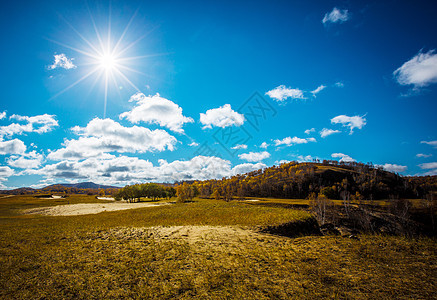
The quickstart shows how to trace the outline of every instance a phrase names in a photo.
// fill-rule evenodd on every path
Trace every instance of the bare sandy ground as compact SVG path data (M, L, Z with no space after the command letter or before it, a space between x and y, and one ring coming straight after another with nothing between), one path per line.
M215 244L219 245L226 244L232 244L241 245L242 240L251 244L264 239L279 239L283 238L272 235L258 232L251 229L237 226L210 226L206 225L200 226L188 225L186 226L161 226L137 228L130 227L114 228L107 231L100 231L89 234L92 239L96 239L109 240L113 239L120 240L139 240L151 238L159 240L175 239L187 242L191 244L207 242L210 245Z
M167 205L170 203L161 203L157 204L147 203L88 203L84 204L77 204L61 205L49 207L43 207L23 210L23 214L36 214L54 216L69 216L91 214L95 214L107 211L114 211L132 209L142 208L147 207L154 207L162 205Z

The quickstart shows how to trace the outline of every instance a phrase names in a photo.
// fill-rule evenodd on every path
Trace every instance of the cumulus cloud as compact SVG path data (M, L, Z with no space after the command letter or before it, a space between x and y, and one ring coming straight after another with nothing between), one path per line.
M40 134L48 132L52 130L59 125L54 115L50 115L46 114L29 117L29 116L13 115L9 118L24 123L25 124L13 123L6 126L0 126L0 138L3 138L5 136L11 136L16 134L20 135L26 132L35 132Z
M381 167L385 170L390 172L399 173L403 172L407 170L407 166L398 165L396 164L391 164L387 163L383 165L376 165L377 167Z
M437 55L433 49L425 53L420 52L396 70L395 70L393 74L398 83L402 85L413 85L417 89L437 82Z
M263 142L259 147L264 149L268 149L266 148L270 145L265 142Z
M233 126L240 126L244 124L245 118L243 114L240 114L232 109L230 104L226 104L218 108L207 110L206 113L200 113L200 122L204 125L203 129L207 128L211 128L214 126L223 128Z
M248 146L244 144L241 144L237 145L231 148L231 149L235 150L240 149L247 149L248 147Z
M420 153L415 155L417 156L415 157L422 158L427 158L432 156L432 154L424 154Z
M328 136L336 133L340 133L342 131L330 129L324 128L319 132L321 137L324 138Z
M162 97L158 94L151 96L146 96L142 93L136 93L130 98L129 102L136 102L136 106L132 110L120 114L120 119L126 118L126 119L135 124L142 122L153 124L157 124L163 127L166 127L174 132L183 133L184 131L181 127L186 123L191 123L195 121L192 118L184 116L182 108L175 103Z
M266 165L261 163L252 164L246 163L232 167L230 161L212 156L196 156L189 160L176 160L170 163L164 160L160 160L158 165L154 165L150 161L134 157L130 157L121 155L117 157L113 156L105 157L93 157L80 161L64 161L52 164L46 165L42 168L35 170L25 170L29 174L36 174L44 176L46 182L51 181L55 181L61 178L69 180L87 180L102 184L120 185L119 186L141 182L171 182L185 180L194 180L217 179L251 171L266 167Z
M147 128L135 126L131 127L125 127L118 123L110 119L104 119L96 118L88 123L86 127L80 127L76 126L71 130L81 136L77 139L65 140L63 144L64 148L50 152L47 157L52 160L62 160L66 159L73 160L78 160L89 157L94 157L113 152L123 153L127 152L134 153L140 153L169 150L173 152L177 139L161 129L151 130Z
M238 155L239 158L245 160L249 162L259 162L270 157L270 153L266 152L268 151L265 151L261 152L253 152L245 153Z
M349 10L341 10L335 7L334 7L332 11L328 13L325 14L323 20L322 18L322 22L323 24L332 23L341 23L345 22L350 19L350 17L348 11Z
M5 118L6 116L6 111L5 111L1 113L0 114L0 120Z
M22 154L26 151L26 147L22 140L16 139L12 139L14 140L4 141L0 141L0 155L17 154Z
M366 124L366 118L363 117L365 116L354 116L350 117L345 115L340 115L331 119L331 123L334 124L341 124L345 127L349 127L350 131L350 134L352 134L354 128L362 129Z
M355 162L355 159L352 158L348 155L341 153L333 153L332 152L331 157L336 158L340 158L339 162Z
M431 162L429 163L424 163L419 165L420 168L426 170L430 170L420 175L428 175L432 176L437 175L437 162Z
M63 54L55 54L54 57L54 63L47 68L51 70L58 68L71 69L73 69L77 67L73 62L74 58L68 58L65 54L61 53Z
M304 155L301 155L297 156L299 162L308 162L313 160L314 158L314 157L310 155L302 156Z
M40 166L44 159L43 155L38 153L35 151L31 151L31 152L21 155L23 156L12 155L6 160L8 165L15 168L28 169L34 169L40 167Z
M433 141L421 141L422 144L427 144L434 147L435 148L437 148L437 140Z
M0 188L6 188L6 186L2 183L7 180L8 180L8 176L9 177L13 175L14 175L14 170L7 166L0 166Z
M193 142L189 144L189 146L194 147L199 146L199 144L193 141Z
M313 132L315 132L315 128L313 128L305 130L305 134L309 134Z
M309 138L303 139L304 138L299 138L295 136L296 137L290 138L292 137L287 137L281 140L278 139L274 140L275 146L282 146L280 145L291 146L297 144L305 144L309 142L315 142L317 141L313 138Z
M302 90L295 88L295 89L288 87L284 85L280 85L274 89L267 92L266 93L268 96L278 102L282 103L289 98L296 99L305 99L304 95Z
M316 97L317 94L326 88L326 86L324 85L320 85L320 86L315 89L316 90L311 91L311 92L314 98L315 97Z

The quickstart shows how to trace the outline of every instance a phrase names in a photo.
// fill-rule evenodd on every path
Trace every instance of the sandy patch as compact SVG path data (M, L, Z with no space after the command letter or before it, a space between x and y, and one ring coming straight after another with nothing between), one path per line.
M167 205L170 203L161 203L157 204L145 203L89 203L85 204L79 204L61 205L49 207L43 207L23 210L23 214L37 214L53 216L69 216L91 214L95 214L107 211L114 211L132 209L142 208L147 207L154 207L163 205Z
M209 244L241 244L242 241L254 242L266 239L282 239L279 237L265 233L261 233L250 229L237 226L199 226L189 225L187 226L161 226L137 228L127 227L111 229L107 231L99 231L91 234L91 239L113 240L111 239L121 240L136 240L149 239L151 238L159 240L173 239L186 241L191 244L207 242Z
M112 201L116 200L112 197L97 197L97 199L102 200L108 200Z
M245 200L243 201L256 202L260 201L262 200L254 199L248 199L250 200Z

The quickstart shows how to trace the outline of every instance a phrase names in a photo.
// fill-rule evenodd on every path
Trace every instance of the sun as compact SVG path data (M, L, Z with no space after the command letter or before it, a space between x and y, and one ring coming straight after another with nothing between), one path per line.
M111 26L110 17L106 31L101 32L97 27L93 17L91 19L95 35L95 39L90 39L73 27L68 21L64 20L83 42L81 46L76 47L53 40L48 39L57 44L70 49L83 56L85 62L81 65L85 71L83 76L55 95L51 99L55 98L78 84L88 78L95 77L94 83L92 87L99 81L103 84L104 90L104 102L103 117L106 118L106 109L108 97L109 85L117 86L117 91L123 83L129 85L138 92L140 91L130 79L131 73L137 73L143 75L147 75L130 66L138 66L137 60L157 55L158 54L135 56L128 56L129 51L140 41L147 35L147 33L129 43L126 43L127 32L136 14L136 12L131 18L118 39L114 39L114 34L111 30Z
M116 58L114 55L110 54L104 54L98 58L97 61L98 62L98 66L105 71L108 72L112 71L113 69L117 67L117 63Z

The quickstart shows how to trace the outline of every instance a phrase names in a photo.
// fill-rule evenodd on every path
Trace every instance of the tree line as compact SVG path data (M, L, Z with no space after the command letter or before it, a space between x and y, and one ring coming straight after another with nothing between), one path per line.
M176 190L174 187L161 185L156 183L147 183L143 184L128 185L120 189L113 195L116 200L125 200L129 202L139 202L142 198L146 198L155 201L163 198L170 199L176 196Z

